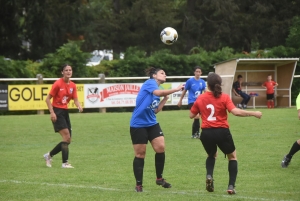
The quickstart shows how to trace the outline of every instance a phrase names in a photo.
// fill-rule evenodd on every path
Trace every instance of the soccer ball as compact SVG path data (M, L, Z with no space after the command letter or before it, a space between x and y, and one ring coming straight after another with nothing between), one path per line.
M164 44L168 45L172 45L173 43L177 41L178 37L178 33L177 32L174 28L170 27L165 27L167 28L163 29L160 35L161 40Z

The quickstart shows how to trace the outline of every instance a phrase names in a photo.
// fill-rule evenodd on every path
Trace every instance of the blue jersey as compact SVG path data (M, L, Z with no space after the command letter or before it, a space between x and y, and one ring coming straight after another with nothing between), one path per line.
M197 80L193 77L189 79L188 79L185 85L185 90L189 91L188 92L188 104L193 103L194 103L199 95L205 90L206 86L206 84L204 80L202 79Z
M157 82L153 79L148 79L150 80L145 81L140 90L137 96L136 101L136 106L133 112L132 117L130 123L130 127L138 128L143 127L149 127L154 125L157 124L156 118L155 111L158 106L160 101L160 97L154 95L152 91L159 89Z

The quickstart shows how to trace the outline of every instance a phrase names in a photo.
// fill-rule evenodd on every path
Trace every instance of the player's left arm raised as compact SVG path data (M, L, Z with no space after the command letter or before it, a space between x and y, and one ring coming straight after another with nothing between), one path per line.
M170 96L164 96L164 97L160 102L158 106L155 111L156 114L161 111L167 101L169 97Z

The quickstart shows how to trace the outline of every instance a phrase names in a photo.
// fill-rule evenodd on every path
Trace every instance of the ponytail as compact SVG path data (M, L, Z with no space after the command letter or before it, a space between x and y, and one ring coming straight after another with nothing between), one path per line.
M218 74L214 73L209 73L208 78L207 76L207 81L209 88L212 92L215 98L219 98L220 97L222 93L222 89L221 86L222 80L220 76Z

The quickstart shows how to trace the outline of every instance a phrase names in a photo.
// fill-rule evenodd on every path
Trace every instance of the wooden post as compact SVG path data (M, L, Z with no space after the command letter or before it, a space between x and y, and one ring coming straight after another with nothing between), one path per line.
M99 79L99 83L105 83L105 74L98 74ZM99 112L102 113L106 113L106 108L99 108Z
M43 78L42 74L38 74L36 75L37 81L36 83L39 84L43 84ZM41 114L40 115L44 114L44 110L37 110L37 114Z

